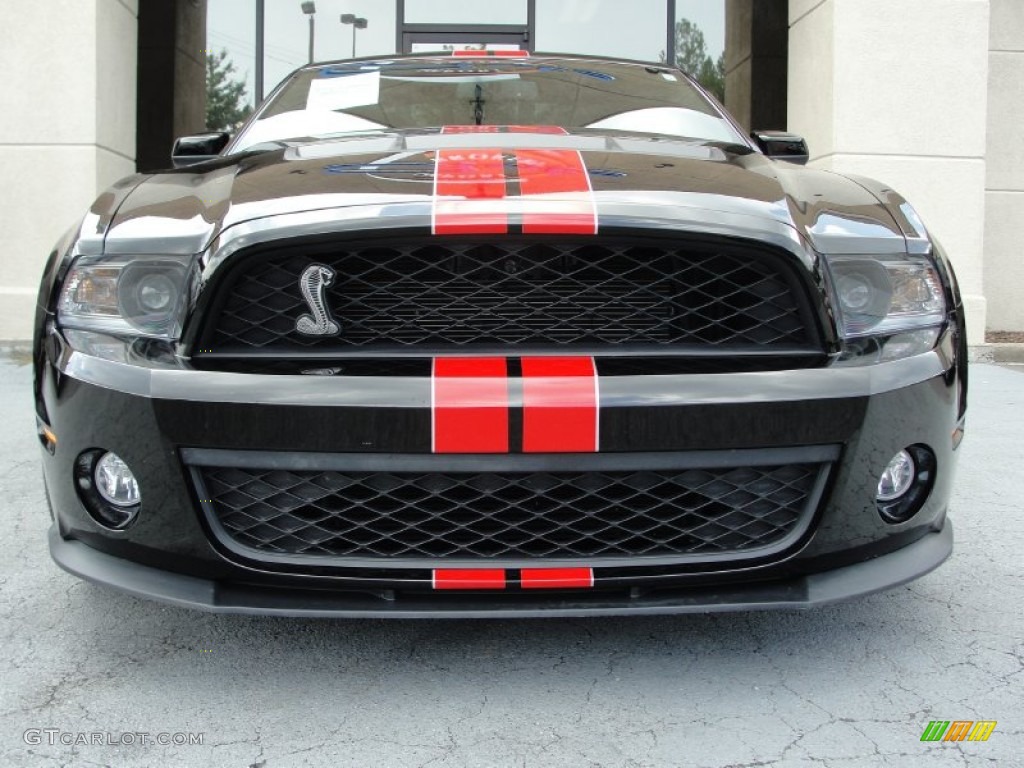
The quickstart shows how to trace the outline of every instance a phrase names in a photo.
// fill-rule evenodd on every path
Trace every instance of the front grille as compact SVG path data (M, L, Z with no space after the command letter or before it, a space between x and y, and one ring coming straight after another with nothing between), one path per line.
M806 296L787 261L773 252L733 244L713 247L680 241L538 239L519 236L491 244L455 238L426 244L421 240L282 247L271 252L242 254L219 287L197 347L213 353L257 353L283 350L350 353L385 348L463 349L482 346L549 345L563 346L646 345L760 349L816 349L817 339ZM314 263L329 266L336 275L324 298L342 332L330 337L304 336L296 331L297 319L311 311L300 290L300 274Z
M786 548L806 529L820 493L828 463L807 462L778 465L710 468L571 471L349 471L201 466L193 469L213 533L232 549L252 557L298 556L345 564L344 558L366 558L392 562L404 559L461 558L476 560L558 558L583 559L665 557L700 560L764 556Z

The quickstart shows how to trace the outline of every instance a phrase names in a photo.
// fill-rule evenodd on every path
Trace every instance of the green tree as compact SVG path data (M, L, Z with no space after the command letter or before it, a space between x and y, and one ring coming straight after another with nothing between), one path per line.
M725 75L724 52L718 57L717 61L713 60L707 51L706 41L702 30L690 20L683 18L677 23L675 31L676 66L694 78L723 103L725 96ZM662 51L661 59L665 62L666 58Z
M244 78L237 77L235 65L227 59L229 53L223 48L220 52L210 52L206 58L206 130L215 131L220 130L233 132L251 112L252 108L246 97Z
M710 56L706 56L696 77L699 83L715 96L723 105L725 100L725 65L723 52L714 63Z

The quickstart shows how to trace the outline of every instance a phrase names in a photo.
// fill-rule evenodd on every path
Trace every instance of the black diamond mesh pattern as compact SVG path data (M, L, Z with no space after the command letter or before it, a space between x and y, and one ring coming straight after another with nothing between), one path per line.
M267 350L284 347L349 350L382 346L408 348L417 345L463 348L478 345L554 344L563 346L609 344L752 346L756 348L804 347L815 341L807 328L806 302L775 255L748 250L705 252L679 245L645 245L599 241L546 243L513 239L495 244L472 242L359 244L315 251L286 250L269 258L254 258L232 274L199 346L216 351ZM299 275L312 264L330 265L336 275L325 300L342 331L337 337L308 337L295 332L296 319L310 310L300 294Z
M480 473L296 471L203 467L200 472L217 521L229 537L242 546L267 553L343 557L397 558L420 557L515 558L594 557L747 553L772 547L808 521L809 501L821 464L793 464L784 466L716 469L634 471L484 472Z

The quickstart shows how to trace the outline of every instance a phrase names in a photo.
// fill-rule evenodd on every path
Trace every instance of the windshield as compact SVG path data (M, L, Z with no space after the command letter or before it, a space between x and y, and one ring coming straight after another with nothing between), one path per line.
M439 128L446 126L551 126L666 135L700 141L743 143L743 139L684 75L658 66L572 59L542 58L501 59L489 57L467 58L452 57L364 61L326 65L297 71L235 140L234 152L265 142L324 137L370 130Z

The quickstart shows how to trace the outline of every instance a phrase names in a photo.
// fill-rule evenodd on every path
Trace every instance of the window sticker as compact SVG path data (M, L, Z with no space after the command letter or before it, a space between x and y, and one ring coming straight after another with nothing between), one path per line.
M411 53L420 53L468 51L480 52L495 51L522 52L520 46L515 44L489 43L449 43L439 42L437 43L413 43L411 47Z
M362 106L377 104L379 100L380 84L380 70L376 71L325 78L319 78L311 80L306 106L306 110L329 110L333 111Z

